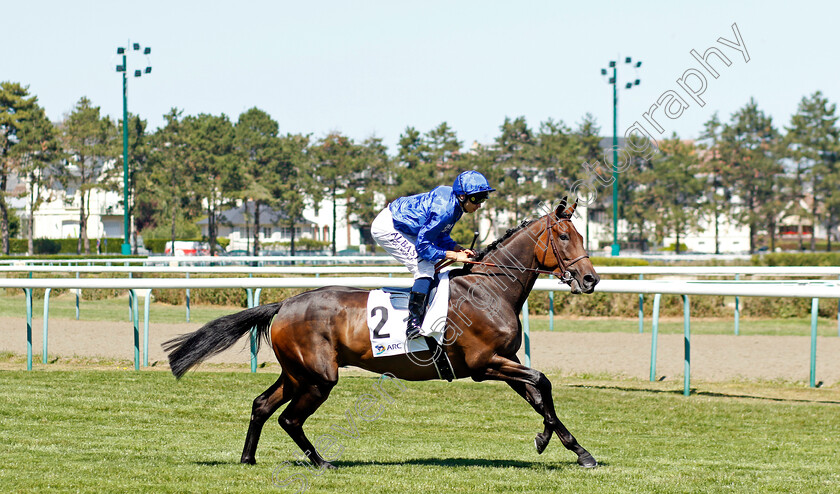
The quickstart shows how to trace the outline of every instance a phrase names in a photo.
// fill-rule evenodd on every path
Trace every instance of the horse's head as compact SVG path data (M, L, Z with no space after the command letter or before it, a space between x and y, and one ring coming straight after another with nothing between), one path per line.
M545 216L545 231L535 246L535 256L545 269L552 270L561 280L570 285L572 293L592 293L600 279L591 263L584 246L583 238L578 232L573 224L571 219L577 205L577 201L569 207L567 203L565 196L556 209Z

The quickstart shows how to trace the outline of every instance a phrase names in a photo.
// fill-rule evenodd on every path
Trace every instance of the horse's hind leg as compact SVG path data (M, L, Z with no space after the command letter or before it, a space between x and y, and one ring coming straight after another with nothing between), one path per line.
M281 406L290 400L293 391L291 388L292 384L285 374L281 374L277 381L254 400L252 408L252 413L244 447L240 463L255 464L255 454L263 426L269 417Z
M337 379L333 381L323 381L319 383L300 383L291 402L278 418L278 422L311 461L319 468L335 468L331 463L323 458L304 434L302 427L307 418L312 415L323 402L327 399L332 388L336 383Z

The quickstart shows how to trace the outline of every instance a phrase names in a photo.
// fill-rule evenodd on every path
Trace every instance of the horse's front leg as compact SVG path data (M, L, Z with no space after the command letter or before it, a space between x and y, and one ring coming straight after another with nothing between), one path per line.
M551 384L544 374L536 370L524 366L514 360L496 355L491 358L486 367L473 374L473 379L477 381L490 379L503 381L509 383L520 383L524 385L526 401L534 400L532 405L538 413L542 412L546 429L556 433L565 447L578 455L577 463L584 467L591 468L597 466L597 462L591 454L581 446L556 415L551 392ZM538 451L541 439L547 445L546 431L536 437ZM537 393L529 392L529 388L533 388Z
M544 431L536 435L535 440L535 447L539 455L548 447L553 431L548 422L545 418L546 414L541 395L538 389L531 385L523 383L519 381L507 381L507 384L532 406L537 413L544 418ZM517 364L521 363L516 355L509 358Z

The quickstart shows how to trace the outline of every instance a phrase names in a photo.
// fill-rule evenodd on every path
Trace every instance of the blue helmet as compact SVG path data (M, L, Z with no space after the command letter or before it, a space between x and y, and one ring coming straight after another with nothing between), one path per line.
M472 195L484 192L488 193L496 190L490 186L488 180L480 173L473 170L463 172L456 177L453 186L453 191L455 195Z

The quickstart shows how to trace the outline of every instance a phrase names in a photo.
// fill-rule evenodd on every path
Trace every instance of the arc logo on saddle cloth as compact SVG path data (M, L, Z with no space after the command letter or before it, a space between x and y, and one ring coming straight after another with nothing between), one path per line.
M404 290L384 288L370 291L367 306L367 315L371 345L374 357L400 355L411 352L428 351L429 347L424 338L416 338L409 341L407 349L405 335L408 316L408 292ZM423 336L433 337L438 343L442 342L446 326L449 296L449 272L440 272L437 288L432 290L430 297L431 301L424 319L421 332Z

